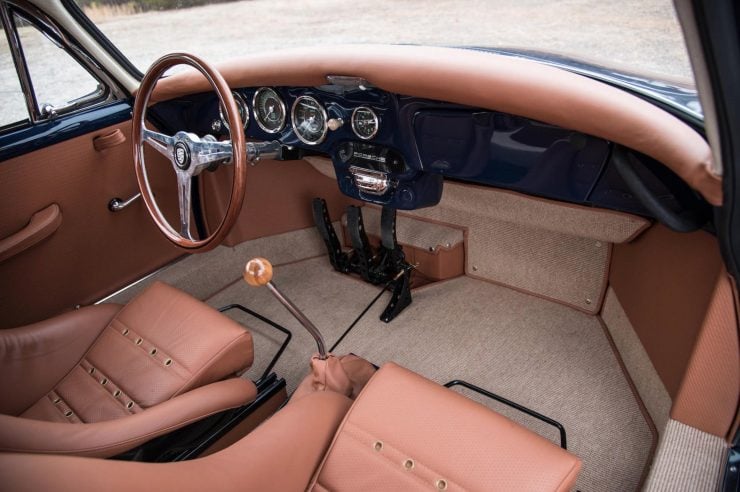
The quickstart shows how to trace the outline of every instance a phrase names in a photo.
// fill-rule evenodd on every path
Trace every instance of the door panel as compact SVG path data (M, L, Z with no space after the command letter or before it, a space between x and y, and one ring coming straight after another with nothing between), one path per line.
M34 214L56 203L60 209L61 222L55 231L32 246L0 262L0 329L35 322L74 307L91 303L178 257L182 252L167 241L154 225L142 201L138 200L122 211L112 213L107 206L112 198L127 199L138 192L133 166L130 141L131 123L126 121L0 162L0 241L25 228ZM174 174L168 161L154 151L146 153L150 182L168 217L177 216L177 200ZM119 129L125 138L107 139L104 146L99 138L111 135Z

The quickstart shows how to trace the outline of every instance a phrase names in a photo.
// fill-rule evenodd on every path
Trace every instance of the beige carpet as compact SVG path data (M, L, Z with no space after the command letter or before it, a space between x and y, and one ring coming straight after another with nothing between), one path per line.
M244 266L249 259L258 256L267 257L275 266L327 254L325 247L315 228L308 228L244 242L235 247L219 246L213 250L204 254L194 254L187 256L160 270L155 274L104 300L103 302L126 303L154 281L158 280L177 287L199 299L204 300L214 295L225 286L241 278ZM334 227L340 227L337 222Z
M583 460L584 465L576 487L583 491L636 490L649 454L652 436L597 318L561 305L468 277L461 277L447 282L432 285L415 292L413 304L390 325L377 320L387 301L388 293L371 309L338 349L337 353L353 352L379 365L392 360L440 383L462 378L560 421L567 429L569 449ZM330 346L374 296L379 289L333 271L323 256L276 268L275 281L323 332ZM294 340L276 368L292 390L306 372L308 358L315 348L311 339L265 289L250 288L239 280L207 301L215 306L239 302L283 324L294 332ZM239 313L232 313L233 317L249 327L254 333L257 357L251 373L259 376L283 337L262 323ZM552 428L501 405L478 398L484 403L553 440L557 440L557 433Z

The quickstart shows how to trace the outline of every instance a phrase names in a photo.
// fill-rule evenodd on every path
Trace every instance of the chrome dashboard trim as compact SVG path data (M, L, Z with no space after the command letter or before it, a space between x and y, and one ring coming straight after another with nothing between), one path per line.
M360 191L372 195L383 195L390 189L391 181L387 173L362 168L355 166L351 166L348 171L352 176L355 184Z

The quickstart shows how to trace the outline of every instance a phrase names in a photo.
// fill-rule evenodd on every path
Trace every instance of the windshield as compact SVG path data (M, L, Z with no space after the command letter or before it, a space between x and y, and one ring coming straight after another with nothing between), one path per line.
M76 0L85 12L124 54L143 72L160 55L176 51L190 52L214 63L246 54L291 47L352 43L397 43L430 45L521 48L566 55L623 71L652 74L661 79L693 86L693 78L680 27L671 0L645 0L610 2L599 0L572 0L564 3L541 0L379 0L361 3L345 0L247 0L228 2L216 0Z

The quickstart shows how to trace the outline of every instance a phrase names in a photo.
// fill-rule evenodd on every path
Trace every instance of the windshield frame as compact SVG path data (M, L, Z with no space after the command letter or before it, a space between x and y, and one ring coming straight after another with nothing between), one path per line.
M117 64L127 72L139 82L143 79L144 74L98 27L84 12L75 0L60 0L62 6L66 9L79 25L83 29L106 51L113 57Z

